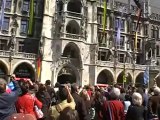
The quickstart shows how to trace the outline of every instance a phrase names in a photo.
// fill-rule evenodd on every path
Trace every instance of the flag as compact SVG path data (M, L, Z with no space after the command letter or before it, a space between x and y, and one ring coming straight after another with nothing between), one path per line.
M29 25L28 34L31 35L33 34L33 26L34 12L34 0L30 0L30 8L29 21Z
M144 73L143 78L144 76L144 84L148 84L149 82L149 67L147 66Z
M135 43L134 47L135 45L135 50L137 50L137 44L138 34L136 30L135 35Z
M103 19L103 32L104 34L107 22L107 14L106 16L107 12L107 0L104 0L104 6Z
M126 81L126 71L125 66L124 64L123 76L123 83L127 82Z
M37 80L39 80L41 71L41 58L42 57L38 56L37 61Z
M42 66L43 53L42 52L42 44L40 40L39 46L37 58L37 80L40 79L41 72Z
M142 10L140 8L138 11L138 18L136 26L136 32L138 30L140 19L142 12Z
M122 21L121 17L119 20L118 18L118 26L117 33L116 44L119 45L120 45L121 35L121 19Z
M1 8L0 21L0 26L2 29L4 18L4 13L6 2L6 0L2 0Z
M121 31L122 19L125 9L125 7L123 7L121 11L121 16L119 20L118 18L118 27L117 31L116 44L119 45L120 45L121 37Z

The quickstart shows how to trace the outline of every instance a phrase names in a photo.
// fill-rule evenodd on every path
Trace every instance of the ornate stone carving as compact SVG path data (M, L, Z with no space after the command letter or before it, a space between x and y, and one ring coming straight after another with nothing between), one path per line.
M62 58L60 59L59 59L54 63L51 64L51 68L49 68L53 71L54 69L58 70L56 69L66 64L70 64L71 62L72 61L68 58L63 58L65 59Z

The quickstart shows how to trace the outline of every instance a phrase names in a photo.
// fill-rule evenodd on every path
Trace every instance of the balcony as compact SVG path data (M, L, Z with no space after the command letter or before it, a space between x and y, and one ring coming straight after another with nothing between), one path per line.
M73 12L69 11L67 11L63 14L65 14L65 16L77 19L81 19L82 18L82 14L80 13Z
M124 63L116 62L116 63L112 61L101 61L99 59L97 65L101 66L105 66L113 68L115 65L117 69L118 68L119 68L123 69L125 64L125 68L128 69L132 69L141 70L145 70L146 69L146 65L140 65L138 64L134 65L130 63Z
M68 33L62 33L58 35L61 39L65 39L66 38L67 39L79 41L82 41L81 38L85 38L81 35Z
M19 53L14 53L13 57L16 58L21 58L28 59L32 59L32 60L36 59L36 54L30 53L23 53L17 52Z
M63 16L67 18L70 18L76 20L81 20L83 17L84 16L80 13L73 12L69 11L64 12L64 15Z
M12 58L18 59L22 59L35 60L36 58L36 54L30 53L29 53L16 52L12 54ZM10 51L6 51L0 50L0 57L6 57L4 58L9 57L10 57L11 53L10 55Z

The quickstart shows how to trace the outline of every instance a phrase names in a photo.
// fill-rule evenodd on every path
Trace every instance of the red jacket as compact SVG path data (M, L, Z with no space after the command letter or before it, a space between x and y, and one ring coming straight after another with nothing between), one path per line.
M103 105L103 112L102 110L103 120L110 120L111 120L111 119L109 119L110 117L110 112L112 117L112 119L112 120L120 120L124 120L125 119L124 108L124 107L121 101L117 100L113 100L109 101L105 101ZM111 112L110 111L109 113L109 108L110 106L110 110Z
M37 107L41 109L42 108L42 104L37 98L32 95L28 93L24 95L19 97L16 104L17 112L20 113L30 114L35 115L34 110L34 105L35 105L39 106Z

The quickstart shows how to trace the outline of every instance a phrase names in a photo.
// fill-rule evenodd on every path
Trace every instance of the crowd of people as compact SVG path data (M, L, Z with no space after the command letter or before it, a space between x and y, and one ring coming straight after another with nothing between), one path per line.
M13 78L11 82L13 83L14 87L8 92L8 85L4 79L0 78L0 120L61 120L156 120L160 119L160 88L156 86L153 87L148 90L146 86L139 87L127 86L127 88L123 88L122 86L116 85L110 85L106 87L90 86L90 85L82 87L75 83L71 84L67 83L63 84L56 83L53 87L50 80L46 80L45 84L39 83L41 82L36 82L26 81L22 79L17 81Z

